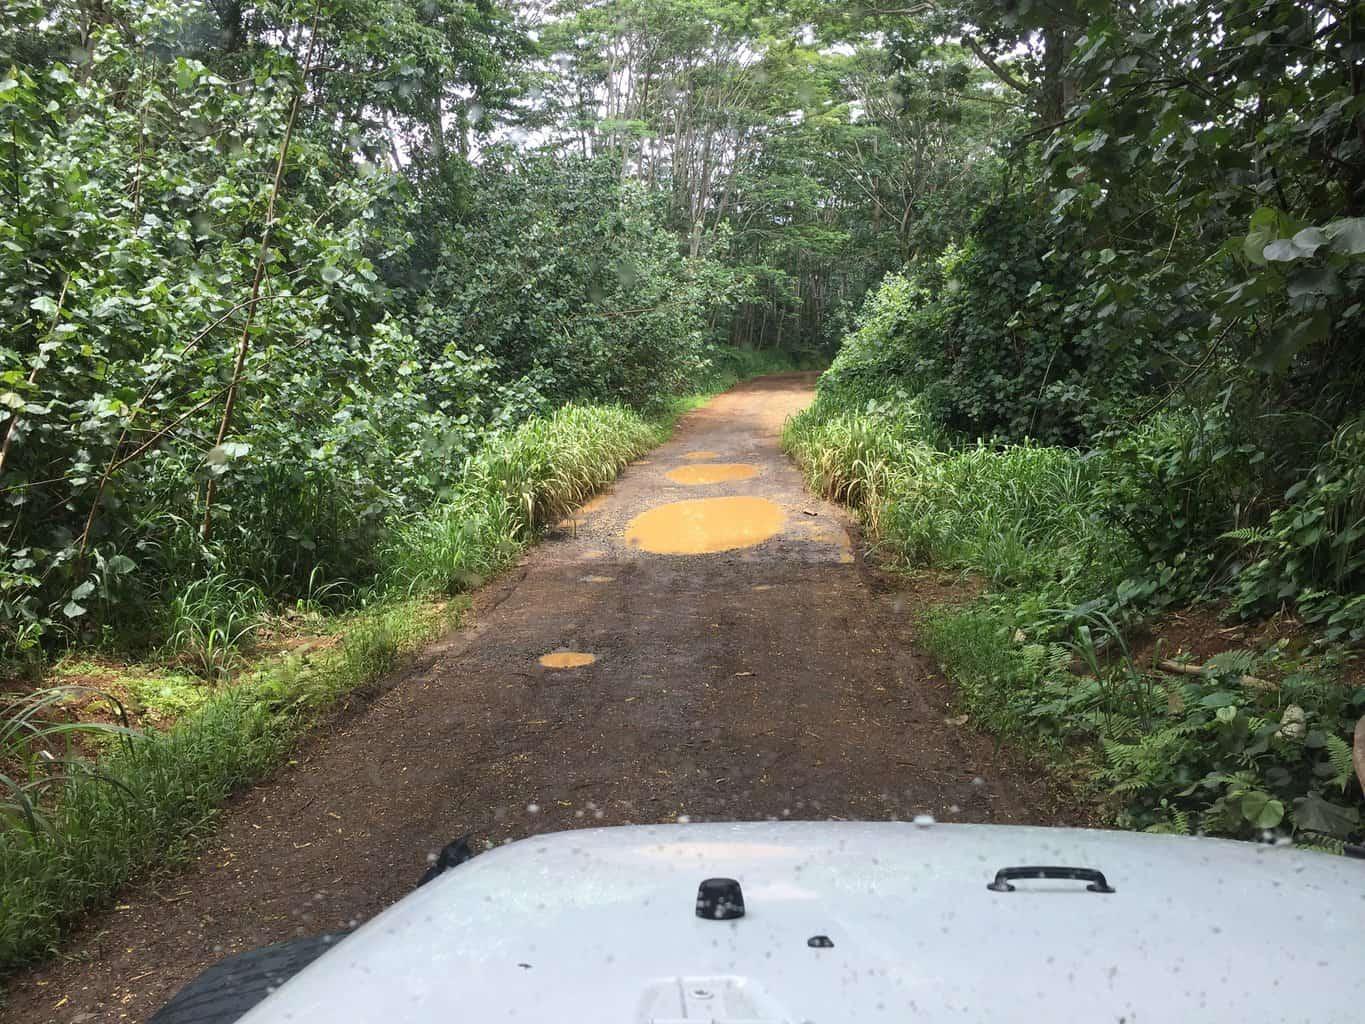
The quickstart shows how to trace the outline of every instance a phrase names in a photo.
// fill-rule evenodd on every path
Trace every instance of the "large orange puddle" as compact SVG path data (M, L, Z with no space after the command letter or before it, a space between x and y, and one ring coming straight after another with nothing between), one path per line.
M648 552L663 554L699 554L717 552L757 545L778 533L783 527L786 517L781 507L768 500L752 497L724 497L683 501L664 505L638 515L627 524L625 536L628 543Z
M589 653L569 651L558 651L544 655L539 658L539 664L547 668L562 669L582 667L593 663L596 659L595 655Z
M747 479L757 475L758 469L755 465L740 463L710 463L678 467L665 474L667 478L677 483L689 485L702 485Z

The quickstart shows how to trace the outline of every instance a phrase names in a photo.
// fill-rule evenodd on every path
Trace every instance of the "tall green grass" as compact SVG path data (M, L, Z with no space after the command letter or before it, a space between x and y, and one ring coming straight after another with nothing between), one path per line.
M528 421L466 462L453 485L453 496L424 513L398 524L383 557L386 584L407 593L451 593L470 588L507 563L536 530L562 516L616 477L626 463L663 441L667 417L650 419L624 406L567 406L548 417Z
M864 411L831 410L823 398L787 424L783 444L802 467L813 489L858 510L883 550L901 564L971 571L1002 585L1024 585L1084 576L1091 583L1112 577L1127 556L1123 540L1103 518L1095 494L1096 468L1073 449L1030 445L938 447L912 408L892 414L874 407Z
M123 883L147 866L181 861L212 828L219 807L230 794L267 774L280 763L315 714L342 694L388 674L401 656L439 633L450 622L448 611L432 603L404 602L381 605L346 619L342 643L333 651L277 661L236 686L220 690L172 729L121 739L101 756L98 769L66 767L58 798L41 826L13 819L0 835L0 967L8 967L53 952L65 926L82 911L105 900Z
M882 549L899 564L965 570L988 580L987 592L967 605L932 608L918 621L918 637L956 684L957 702L979 726L1047 755L1124 827L1249 837L1282 825L1292 827L1297 841L1332 849L1361 834L1362 810L1350 763L1350 734L1365 702L1365 688L1330 683L1321 663L1279 645L1263 656L1246 649L1213 656L1194 675L1164 671L1157 653L1150 664L1138 664L1125 636L1122 599L1127 577L1144 569L1145 550L1118 527L1113 502L1126 494L1112 449L1089 458L1071 449L1030 444L947 446L936 444L912 401L851 403L846 395L824 398L789 424L783 438L815 489L857 507ZM1152 518L1172 531L1181 518L1163 504ZM1262 672L1281 681L1247 683Z

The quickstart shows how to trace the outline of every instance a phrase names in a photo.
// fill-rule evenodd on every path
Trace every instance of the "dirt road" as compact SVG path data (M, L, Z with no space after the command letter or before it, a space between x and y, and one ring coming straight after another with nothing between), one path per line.
M408 891L444 842L463 833L492 844L542 831L676 819L885 818L930 814L942 820L1053 823L1064 819L1039 779L971 730L946 724L948 692L912 641L914 612L927 594L893 589L862 563L840 510L813 497L777 445L783 419L809 402L814 374L758 379L718 398L683 421L674 439L627 469L617 483L531 552L517 571L477 595L474 622L431 648L368 708L339 718L317 732L287 770L233 802L210 848L183 873L125 893L114 910L95 916L68 946L68 960L12 978L6 1021L143 1021L180 985L222 954L364 920Z

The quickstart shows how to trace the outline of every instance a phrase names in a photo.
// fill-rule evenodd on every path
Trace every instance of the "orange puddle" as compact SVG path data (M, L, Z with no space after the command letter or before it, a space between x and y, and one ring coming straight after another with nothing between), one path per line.
M648 552L663 554L698 554L724 551L757 545L778 533L785 523L785 513L779 506L768 500L752 497L724 497L683 501L661 506L638 515L628 523L625 538L628 543Z
M579 578L581 582L594 583L606 583L614 581L614 577L599 575L590 575Z
M541 666L553 669L565 669L581 667L591 664L596 660L595 655L589 653L569 651L558 651L541 656L538 660Z
M594 497L581 506L575 514L580 516L598 511L606 502L608 498L608 494L604 492Z
M689 485L702 485L747 479L757 475L759 469L751 464L737 463L711 463L707 464L678 467L666 473L667 478L677 483Z
M719 453L707 450L699 450L685 453L682 457L684 460L697 461L708 460L717 458Z

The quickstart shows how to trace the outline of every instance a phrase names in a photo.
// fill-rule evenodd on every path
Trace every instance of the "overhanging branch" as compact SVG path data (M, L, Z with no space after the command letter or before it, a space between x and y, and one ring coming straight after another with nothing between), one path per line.
M961 38L961 42L975 54L997 78L1013 89L1025 95L1031 95L1029 87L1001 66L981 48L979 44L972 36L964 34Z

